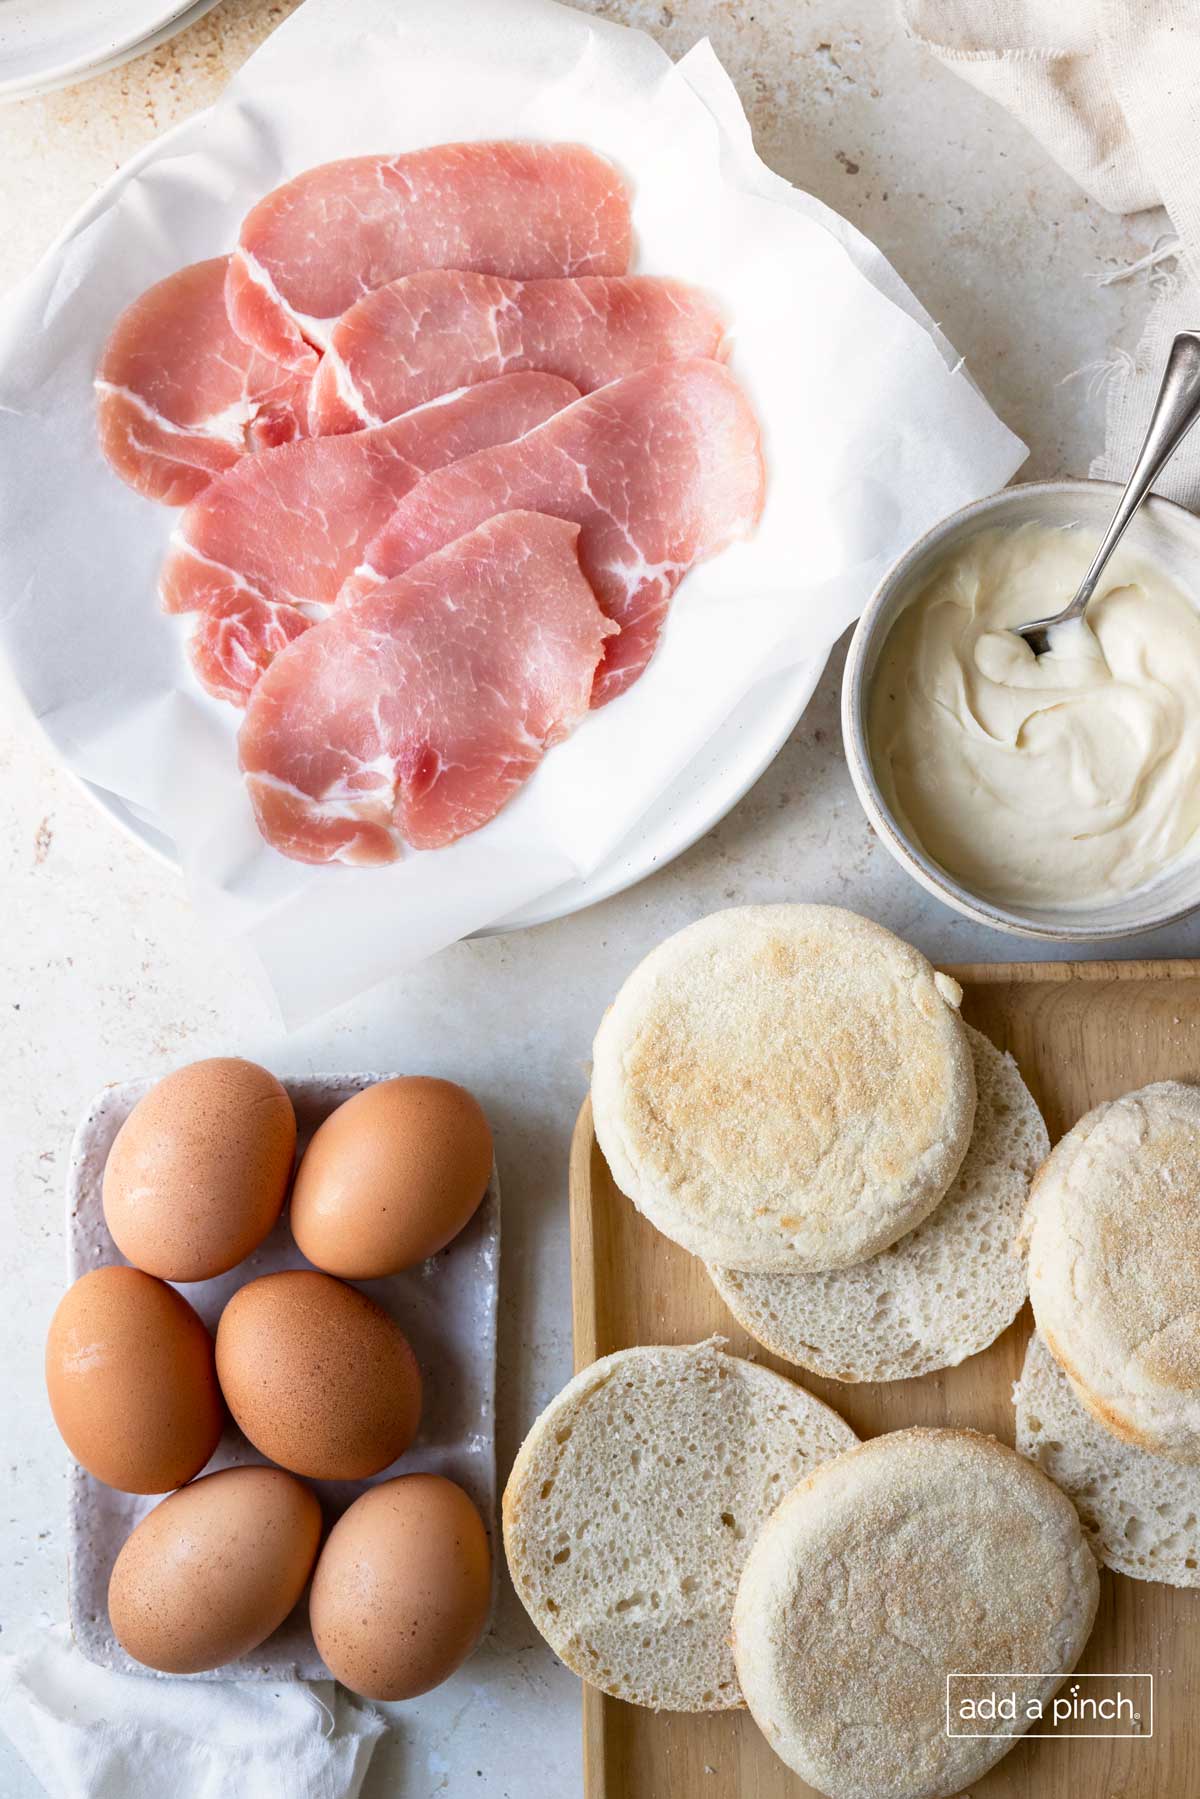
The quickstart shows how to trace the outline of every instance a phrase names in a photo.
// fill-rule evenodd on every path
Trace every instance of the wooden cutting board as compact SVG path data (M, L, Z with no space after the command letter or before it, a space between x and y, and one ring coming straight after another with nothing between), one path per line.
M721 1333L735 1353L750 1354L798 1380L841 1413L862 1438L914 1424L970 1426L1013 1443L1012 1384L1020 1372L1032 1322L1028 1307L994 1346L959 1367L905 1382L853 1386L815 1377L760 1350L727 1311L698 1261L654 1230L616 1188L593 1136L590 1103L584 1103L573 1139L570 1178L575 1361L577 1369L616 1349L637 1344L682 1344ZM952 970L964 987L963 1017L1013 1055L1043 1111L1053 1142L1091 1105L1168 1076L1200 1082L1200 961L1066 964L979 964ZM1099 1616L1081 1670L1155 1674L1154 1737L1025 1741L970 1790L973 1799L1200 1799L1200 1590L1180 1591L1103 1571ZM801 1799L813 1790L779 1763L745 1712L697 1716L652 1713L584 1688L585 1799Z

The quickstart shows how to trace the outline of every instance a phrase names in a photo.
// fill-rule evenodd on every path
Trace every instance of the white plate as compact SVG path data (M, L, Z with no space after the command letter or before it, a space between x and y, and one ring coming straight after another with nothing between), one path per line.
M495 1572L500 1550L495 1524L494 1392L501 1205L495 1170L487 1195L471 1221L447 1249L424 1264L388 1279L359 1284L392 1314L409 1336L421 1368L424 1400L420 1432L409 1452L369 1482L312 1482L328 1523L371 1485L400 1474L422 1471L446 1474L470 1492L488 1526ZM72 1465L68 1532L69 1608L72 1635L89 1660L125 1673L152 1674L125 1654L113 1636L107 1612L107 1588L114 1560L131 1530L161 1500L118 1492ZM153 1083L141 1079L105 1089L85 1112L73 1145L67 1187L67 1273L71 1282L98 1266L122 1261L105 1226L101 1195L103 1170L113 1138L133 1107ZM309 1631L306 1605L302 1603L271 1638L248 1656L195 1679L329 1678ZM212 1330L229 1296L247 1281L278 1270L307 1267L291 1236L286 1213L266 1241L230 1273L179 1289ZM300 1154L319 1123L346 1098L388 1075L314 1075L284 1080L297 1112ZM265 1461L230 1423L205 1470Z
M0 0L0 102L48 92L109 70L158 46L211 10L215 0L103 0Z
M145 842L151 826L178 839L196 900L218 929L252 942L291 1022L313 1015L473 930L558 918L637 881L678 854L726 813L773 757L809 701L827 653L896 545L958 498L992 488L1012 472L1019 449L952 365L923 316L864 240L756 161L736 94L706 45L672 69L650 41L541 0L509 0L525 27L515 56L494 0L311 0L260 49L217 107L182 124L119 173L0 317L4 463L1 634L8 659L65 758L122 804L122 819ZM171 621L144 619L169 519L152 521L101 465L85 401L105 322L155 276L231 241L243 208L282 174L323 158L517 129L550 139L568 130L629 163L641 262L707 286L742 324L733 359L766 430L773 494L756 537L689 576L659 655L624 703L589 719L477 840L370 876L300 868L263 848L230 749L234 721L192 691ZM681 204L705 168L720 220ZM312 963L315 916L336 953ZM867 435L875 450L865 471L856 447ZM386 64L393 81L361 78ZM797 558L797 505L806 535Z
M747 694L697 756L681 772L611 855L589 875L561 886L503 920L475 934L482 936L540 925L572 914L628 889L677 858L724 818L770 765L804 713L825 668L829 651L763 679ZM118 796L83 779L82 789L129 835L171 866L180 865L174 844ZM108 206L110 182L100 189L65 226L48 253L49 257ZM124 168L124 175L134 174L162 148L160 139L144 147Z

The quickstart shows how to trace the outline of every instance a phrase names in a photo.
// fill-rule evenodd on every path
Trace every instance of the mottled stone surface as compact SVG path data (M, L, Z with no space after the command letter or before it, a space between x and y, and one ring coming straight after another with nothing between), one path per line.
M777 761L732 816L668 870L591 912L530 933L466 944L289 1039L189 911L176 878L116 831L29 733L0 734L0 856L4 857L0 1119L9 1208L2 1344L5 1550L0 1575L0 1646L64 1612L65 1455L52 1429L41 1384L41 1341L62 1280L62 1187L71 1129L83 1105L104 1081L160 1072L188 1058L237 1051L289 1072L383 1066L444 1073L473 1086L495 1121L505 1197L498 1445L504 1471L527 1424L571 1369L565 1155L598 1015L625 971L660 937L717 905L796 897L851 904L883 920L940 958L1008 958L1022 950L941 910L892 865L861 817L841 757L837 723L838 653L807 715ZM1100 280L1146 252L1161 229L1161 215L1116 220L1084 199L1010 119L919 54L898 29L888 0L613 0L591 9L649 30L675 55L707 32L738 86L764 158L866 229L929 306L998 410L1032 445L1028 475L1084 474L1102 427L1102 395L1093 373L1118 349L1133 350L1146 301L1145 277L1105 289ZM190 31L150 56L75 89L0 110L0 287L16 281L95 187L154 134L213 98L239 62L292 8L285 0L227 0ZM541 1645L507 1590L491 1642L444 1690L416 1707L390 1707L395 1725L377 1755L366 1793L564 1799L580 1793L577 1686ZM1194 953L1200 932L1193 924L1139 943L1130 954ZM39 1790L0 1738L0 1792L21 1799Z

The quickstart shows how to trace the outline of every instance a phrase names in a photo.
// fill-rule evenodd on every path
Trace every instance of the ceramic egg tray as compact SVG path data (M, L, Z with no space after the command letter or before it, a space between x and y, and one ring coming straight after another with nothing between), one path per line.
M329 1525L367 1487L400 1473L434 1471L458 1481L476 1502L489 1529L495 1562L500 1550L495 1529L494 1398L501 1197L494 1168L486 1198L463 1232L440 1254L397 1276L358 1284L398 1321L413 1346L423 1376L423 1413L418 1440L394 1465L365 1482L313 1482ZM160 1499L127 1494L107 1487L72 1464L68 1529L70 1623L77 1645L92 1662L124 1672L154 1676L124 1653L113 1636L107 1612L107 1588L114 1561L128 1534ZM102 1175L107 1155L120 1126L153 1082L140 1080L109 1087L87 1108L73 1143L67 1187L67 1258L70 1283L97 1266L123 1261L107 1230L102 1209ZM308 1629L306 1597L277 1632L249 1656L193 1679L329 1678ZM212 1330L234 1290L260 1275L308 1266L291 1239L286 1210L268 1240L234 1270L211 1280L180 1285L180 1290ZM366 1073L283 1079L297 1114L300 1153L329 1112L360 1090L390 1076ZM206 1471L265 1461L230 1422Z

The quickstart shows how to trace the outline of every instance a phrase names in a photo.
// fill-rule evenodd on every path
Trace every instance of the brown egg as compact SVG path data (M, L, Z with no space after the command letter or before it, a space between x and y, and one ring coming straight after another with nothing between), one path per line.
M427 1077L404 1077L376 1084L345 1102L320 1126L300 1164L291 1205L291 1230L303 1254L318 1267L348 1279L370 1279L397 1273L434 1255L464 1228L486 1192L493 1162L493 1142L487 1119L473 1096L455 1083Z
M113 1567L108 1594L110 1619L116 1639L130 1656L146 1666L169 1673L193 1673L214 1668L249 1653L275 1631L300 1599L316 1558L322 1523L319 1503L311 1490L282 1470L242 1466L205 1476L167 1498L143 1519L124 1544Z
M289 1271L263 1277L242 1287L226 1305L217 1330L216 1361L219 1381L235 1421L255 1448L283 1467L315 1479L360 1479L384 1469L410 1446L418 1428L421 1404L421 1379L415 1356L401 1329L385 1311L359 1290L314 1271Z
M281 1212L295 1156L296 1124L291 1100L275 1077L255 1064L238 1058L212 1058L181 1068L157 1083L132 1110L113 1143L104 1172L103 1205L108 1228L121 1253L137 1267L166 1279L190 1283L229 1271L264 1240Z
M409 1699L441 1683L463 1662L477 1644L487 1620L491 1594L490 1552L485 1527L472 1501L456 1483L436 1475L416 1474L393 1479L369 1490L352 1505L332 1529L318 1563L310 1595L310 1620L318 1651L335 1677L354 1692L375 1700Z
M120 1490L142 1494L164 1493L193 1478L210 1458L220 1437L224 1416L215 1373L213 1343L203 1322L183 1297L165 1283L135 1269L117 1265L99 1268L78 1279L59 1303L49 1328L45 1356L46 1385L56 1424L74 1458L97 1479Z

